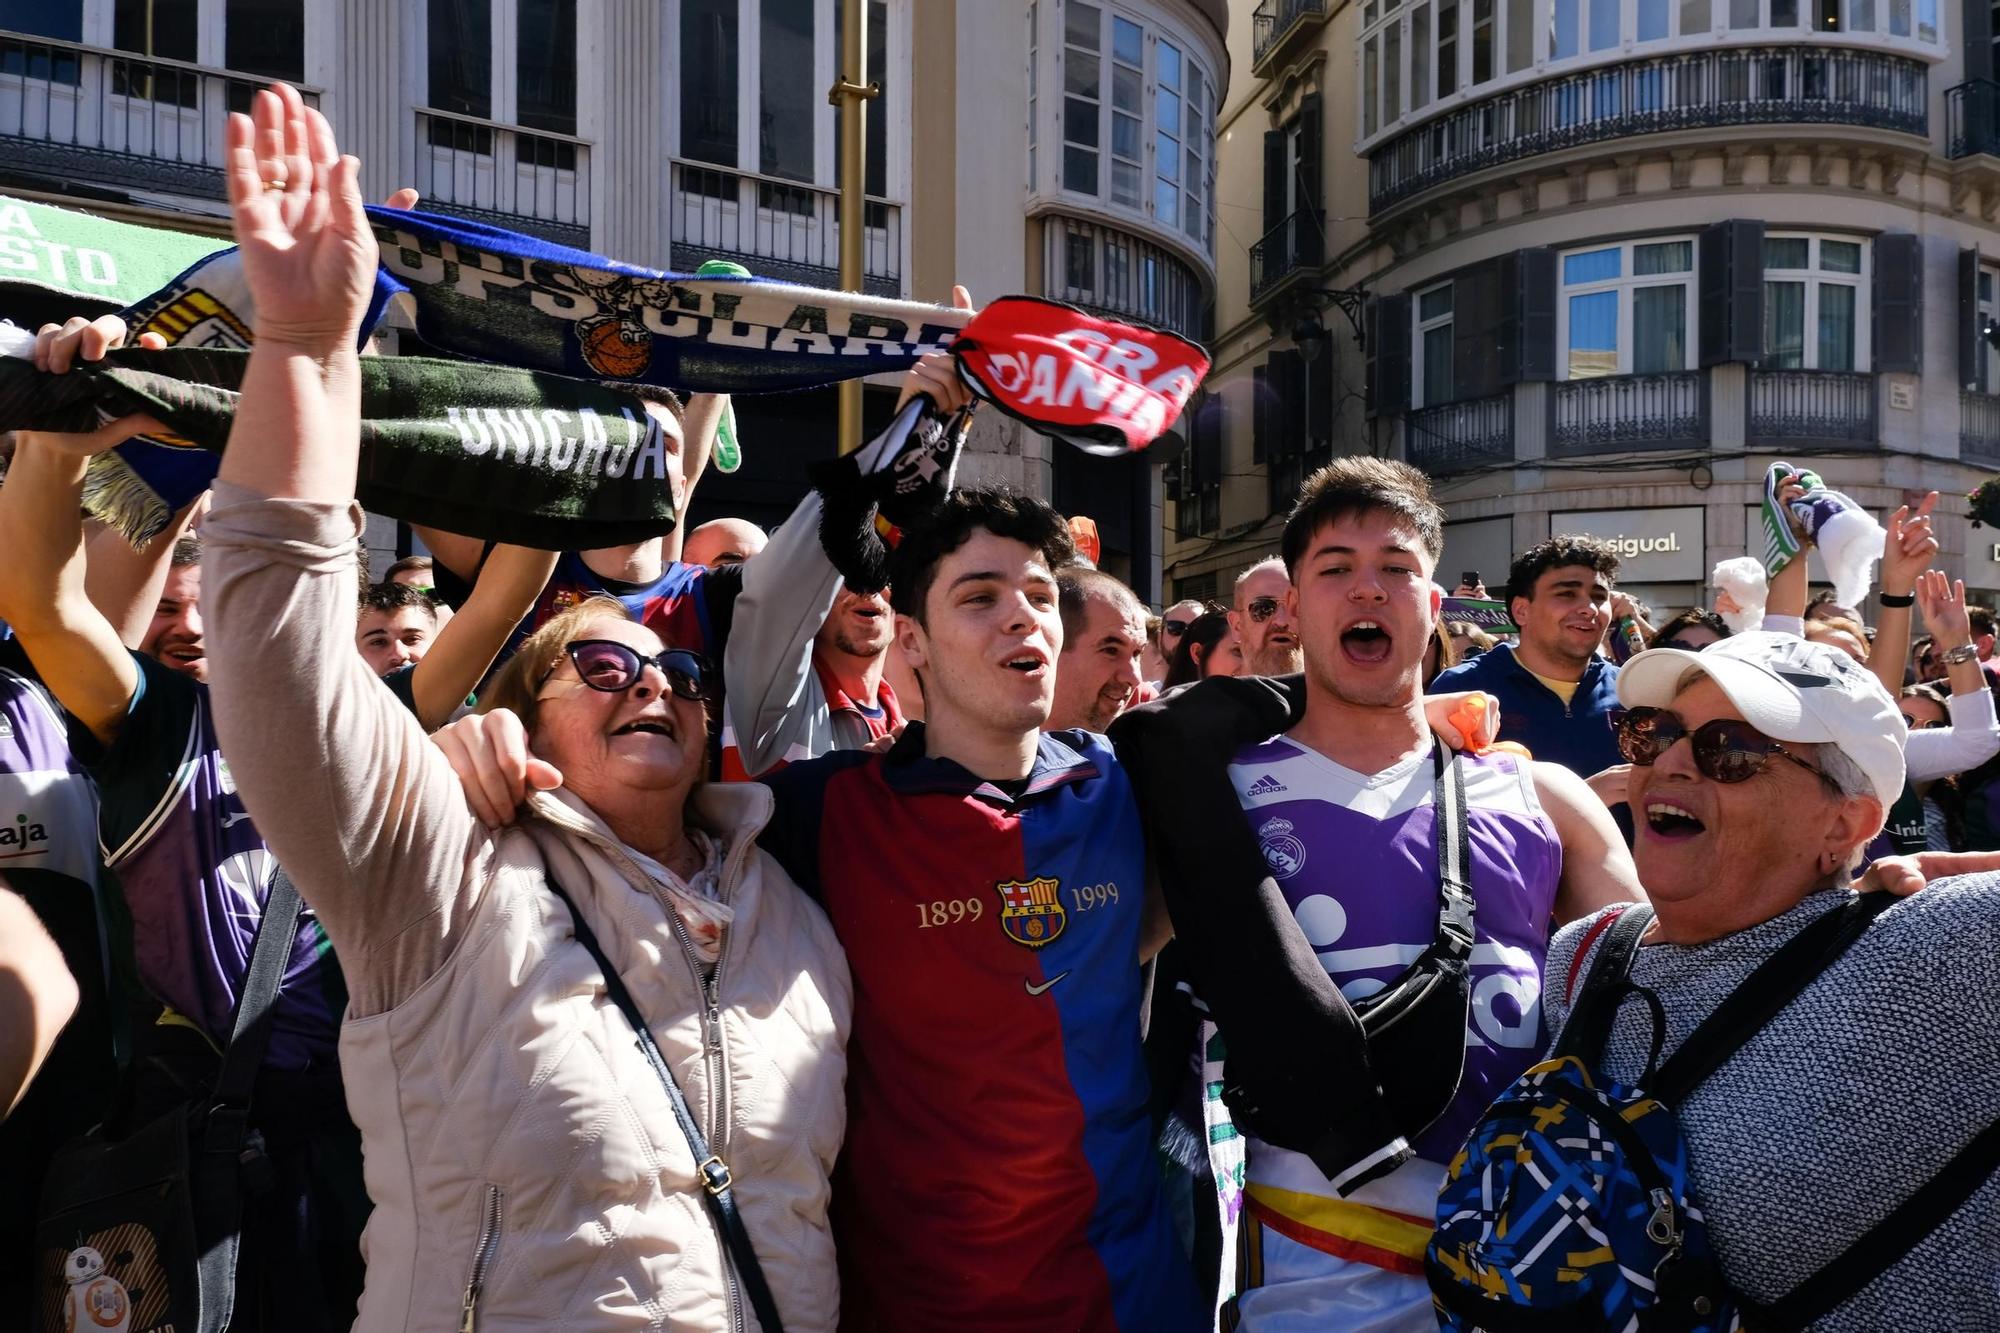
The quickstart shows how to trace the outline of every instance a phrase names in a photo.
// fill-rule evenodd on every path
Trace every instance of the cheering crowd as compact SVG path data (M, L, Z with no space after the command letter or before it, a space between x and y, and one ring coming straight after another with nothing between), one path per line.
M424 529L429 555L370 578L360 550L361 354L377 244L326 121L280 86L230 121L228 191L257 328L213 489L142 550L80 518L90 458L160 424L128 415L80 435L17 431L0 496L0 790L23 814L0 834L0 1162L0 1301L44 1327L301 1329L1410 1330L1430 1327L2000 1329L2000 726L1993 618L1939 569L1929 501L1889 517L1870 612L1811 599L1802 553L1742 600L1659 615L1617 592L1617 557L1595 539L1560 535L1518 555L1506 580L1509 641L1442 615L1443 513L1421 472L1375 457L1343 457L1305 481L1276 552L1238 577L1228 606L1183 600L1154 617L1133 590L1078 556L1071 523L1038 499L951 482L973 398L948 354L920 360L882 437L829 467L774 533L728 518L614 547L551 552ZM687 514L726 405L650 391L643 405ZM125 344L123 323L77 319L39 331L35 368L62 377ZM163 1181L178 1150L193 1219L117 1212L138 1142ZM1775 483L1771 511L1809 544L1815 477Z

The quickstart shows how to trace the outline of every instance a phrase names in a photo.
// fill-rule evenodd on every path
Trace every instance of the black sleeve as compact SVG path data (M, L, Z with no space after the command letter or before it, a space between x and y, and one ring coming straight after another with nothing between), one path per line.
M143 654L132 653L140 678L114 743L105 748L85 726L71 717L69 729L72 750L98 783L100 801L100 841L115 854L150 819L168 793L176 789L191 746L203 686Z
M1111 737L1135 787L1149 838L1150 850L1190 981L1221 1032L1228 1054L1226 1095L1232 1112L1260 1138L1310 1155L1329 1177L1398 1137L1370 1062L1364 1029L1305 937L1265 861L1226 768L1236 751L1288 729L1302 707L1303 681L1247 677L1211 679L1124 714L1111 728Z

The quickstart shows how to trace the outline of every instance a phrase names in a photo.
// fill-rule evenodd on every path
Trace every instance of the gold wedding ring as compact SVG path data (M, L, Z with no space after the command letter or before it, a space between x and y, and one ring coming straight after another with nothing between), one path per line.
M279 180L268 180L261 182L265 191L283 191L286 187L286 181L281 179Z

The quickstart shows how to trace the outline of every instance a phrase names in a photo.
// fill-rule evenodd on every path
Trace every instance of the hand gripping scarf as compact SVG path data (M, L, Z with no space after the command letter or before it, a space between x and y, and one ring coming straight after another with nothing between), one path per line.
M975 318L966 311L734 275L690 276L651 271L462 219L370 207L382 261L362 336L369 337L395 299L428 349L533 374L513 377L448 362L370 373L363 384L373 483L380 511L483 538L542 543L554 531L590 533L549 544L561 547L612 544L640 512L658 533L674 521L671 478L580 469L583 444L506 454L523 468L496 476L497 453L453 452L420 424L456 405L490 424L489 412L606 412L602 383L638 382L696 392L780 392L900 370L949 345L973 389L1011 414L1097 453L1139 448L1170 427L1209 363L1200 348L1172 335L1102 320L1052 302L1002 297ZM212 481L219 439L199 429L182 441L130 440L94 462L89 504L136 541L151 535ZM124 313L134 332L157 331L175 348L247 349L256 317L236 250L209 256ZM57 392L46 375L40 388L0 394L0 430L33 424L35 404ZM458 374L480 385L483 396L452 396ZM217 380L219 361L200 383L229 389L241 379ZM0 377L24 373L0 356ZM559 469L559 479L535 477L536 469ZM143 366L146 352L119 363Z

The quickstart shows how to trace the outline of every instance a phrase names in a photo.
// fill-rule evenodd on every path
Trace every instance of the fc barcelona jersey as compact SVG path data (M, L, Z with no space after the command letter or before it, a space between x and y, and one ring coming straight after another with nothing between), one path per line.
M1073 731L1042 737L1032 773L1014 794L923 752L923 726L913 723L887 756L847 751L794 765L769 779L779 807L762 843L825 908L847 952L856 994L849 1058L849 1131L836 1179L833 1215L842 1267L844 1330L1194 1330L1209 1322L1165 1208L1148 1112L1140 1029L1144 846L1130 783L1101 738Z

